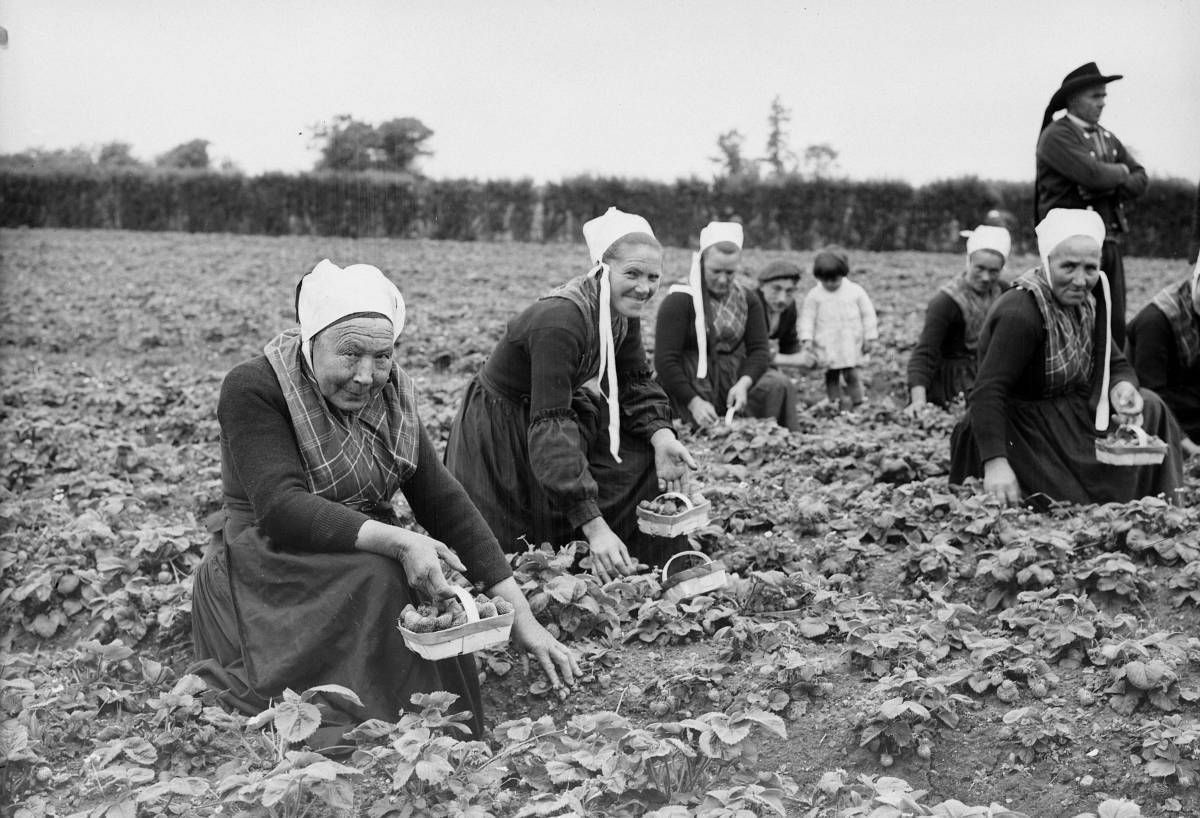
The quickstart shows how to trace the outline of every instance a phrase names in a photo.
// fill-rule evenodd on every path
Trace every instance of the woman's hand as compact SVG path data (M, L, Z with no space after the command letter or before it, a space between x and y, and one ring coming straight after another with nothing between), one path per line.
M631 574L637 569L636 564L629 554L626 545L609 527L602 517L596 517L586 523L581 528L588 541L590 554L591 569L604 584L614 578Z
M442 570L442 563L462 573L466 573L466 568L456 554L442 542L424 535L374 520L367 520L360 529L355 545L358 549L391 558L402 564L408 584L413 588L436 600L456 596Z
M693 419L699 426L704 427L710 426L716 423L719 419L715 408L713 404L699 396L695 396L688 402L688 409L691 414Z
M688 484L688 471L697 469L698 465L688 450L675 436L673 432L667 429L659 429L650 439L655 452L655 466L660 491L668 491L685 492Z
M1006 506L1018 505L1021 500L1021 492L1016 476L1006 458L998 457L987 461L984 465L984 473L983 484L984 490L1001 501Z
M1118 381L1111 386L1109 394L1110 402L1114 412L1123 416L1138 416L1142 413L1144 406L1144 401L1138 389L1131 383L1127 381ZM1137 419L1137 425L1140 425L1140 419Z
M748 392L752 382L748 376L743 376L731 387L727 394L726 401L726 405L730 411L735 413L740 411L747 405L748 399Z
M911 417L920 414L928 405L926 387L918 385L910 388L910 403L904 410L907 415Z
M532 613L526 599L514 579L510 577L488 589L489 595L503 597L514 607L514 619L512 629L513 640L520 648L535 658L555 688L570 687L581 674L576 655L557 640L538 622Z

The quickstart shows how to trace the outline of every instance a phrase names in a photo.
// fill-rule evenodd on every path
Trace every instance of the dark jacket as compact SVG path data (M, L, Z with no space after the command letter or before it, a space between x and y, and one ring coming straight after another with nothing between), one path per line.
M1065 116L1049 124L1041 133L1037 147L1037 168L1035 186L1036 217L1039 221L1053 208L1093 209L1101 215L1110 234L1128 232L1122 207L1124 201L1141 195L1148 188L1147 172L1129 153L1117 137L1102 127L1097 128L1105 147L1104 156L1098 156L1094 141L1078 126ZM1130 170L1128 176L1121 167L1122 163Z

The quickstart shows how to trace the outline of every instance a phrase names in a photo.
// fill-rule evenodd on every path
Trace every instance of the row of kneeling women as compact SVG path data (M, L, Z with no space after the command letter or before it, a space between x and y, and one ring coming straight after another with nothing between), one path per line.
M554 685L570 686L580 671L576 657L536 621L504 555L543 542L587 541L591 568L603 581L633 572L639 562L657 564L687 546L684 538L657 538L638 531L635 508L663 491L684 489L696 461L676 435L674 418L743 407L752 401L764 317L738 339L734 318L765 307L753 293L714 293L694 268L690 288L672 295L677 335L686 338L684 386L651 374L641 340L640 315L663 275L663 250L645 219L612 209L584 225L591 269L539 299L510 321L496 348L466 389L443 460L422 426L414 383L393 357L404 324L405 304L397 288L374 266L319 263L296 287L297 326L273 338L258 357L234 367L224 379L218 403L224 508L211 519L212 544L195 575L193 601L194 666L227 706L254 714L285 690L335 684L354 690L362 705L331 696L323 705L324 726L309 740L314 746L338 744L345 730L368 718L395 720L416 692L453 691L477 735L484 729L478 675L470 654L438 662L410 652L395 623L409 603L453 596L443 565L513 606L512 641L532 655ZM1178 427L1153 394L1137 389L1125 357L1109 349L1087 289L1098 273L1096 224L1074 212L1048 218L1039 229L1043 264L997 300L978 337L982 363L970 410L954 436L954 479L982 474L986 488L1010 501L1033 491L1078 501L1119 499L1172 490L1181 482L1177 451L1157 468L1102 467L1089 448L1111 404L1120 414L1141 414L1148 430L1177 443ZM740 249L740 227L712 227L713 269L724 271L731 250ZM426 535L401 527L389 502L401 491ZM783 264L764 282L798 280L798 269ZM845 259L826 260L835 274ZM756 399L771 405L770 388Z

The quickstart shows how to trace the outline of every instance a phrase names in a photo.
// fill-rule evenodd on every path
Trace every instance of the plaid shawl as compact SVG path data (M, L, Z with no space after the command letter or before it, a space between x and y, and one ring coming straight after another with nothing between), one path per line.
M747 293L737 282L733 282L729 293L722 301L707 297L706 301L710 306L711 331L709 337L714 349L719 353L728 353L739 346L745 334L748 311Z
M1079 384L1088 385L1092 376L1096 311L1095 297L1089 293L1080 307L1065 307L1056 300L1050 284L1039 267L1024 272L1013 285L1033 293L1046 328L1044 378L1047 398L1064 394Z
M1168 286L1157 293L1151 301L1164 315L1171 325L1182 367L1189 368L1200 356L1200 318L1196 315L1192 301L1192 277L1190 276L1179 284Z
M591 378L597 376L599 361L599 281L590 274L576 277L557 287L539 299L556 297L565 299L575 304L584 317L585 341L584 355L579 373L579 382L573 385L577 387ZM627 336L629 329L629 319L623 316L617 315L614 310L613 324L614 348L619 349Z
M366 407L350 415L333 410L320 393L316 380L300 352L299 329L291 329L277 336L267 344L264 351L281 385L300 450L310 490L320 496L366 512L389 503L391 497L416 470L420 431L413 381L394 363L386 386Z
M1000 284L995 282L986 294L981 295L969 286L964 275L947 282L940 287L940 291L952 299L960 309L965 323L965 348L973 355L977 349L979 337L988 311L1002 291Z

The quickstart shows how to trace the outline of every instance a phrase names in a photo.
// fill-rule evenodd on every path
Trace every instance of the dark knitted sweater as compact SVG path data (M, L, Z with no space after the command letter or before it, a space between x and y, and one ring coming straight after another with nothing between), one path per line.
M260 356L233 368L224 379L217 408L221 431L222 482L227 505L250 505L258 528L278 547L298 551L353 551L360 527L370 518L361 512L311 493L283 392L267 358ZM451 547L467 566L469 579L489 587L511 575L510 568L496 540L460 485L445 468L422 426L416 472L401 488L419 524L437 539Z

